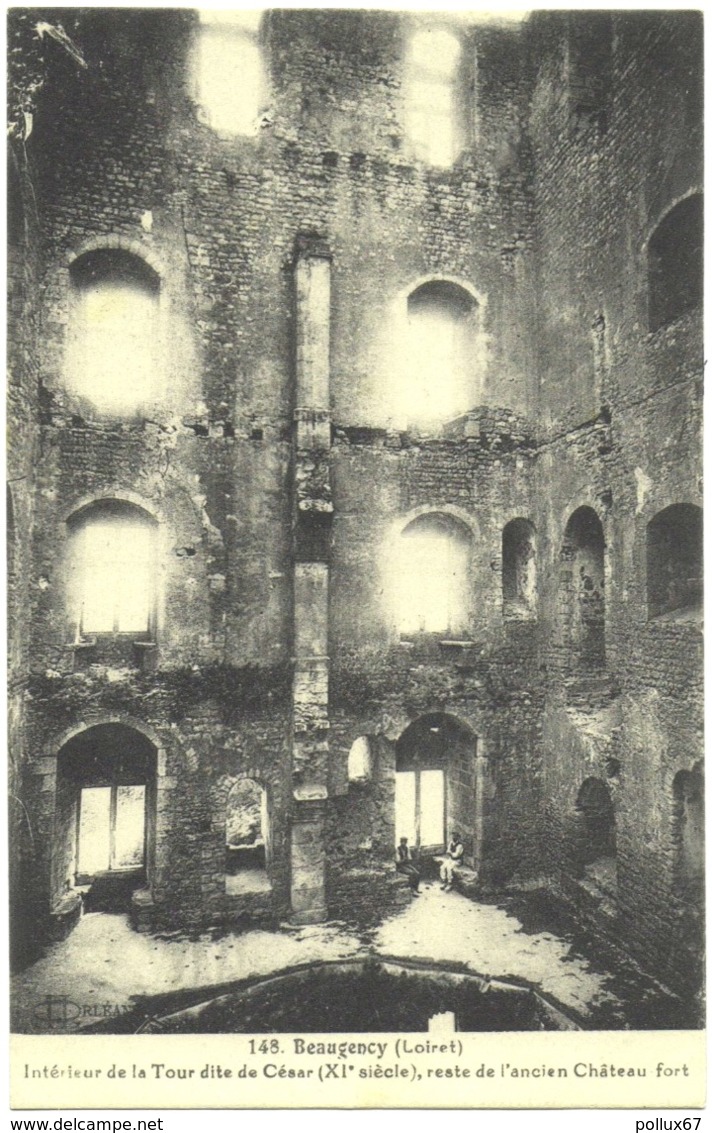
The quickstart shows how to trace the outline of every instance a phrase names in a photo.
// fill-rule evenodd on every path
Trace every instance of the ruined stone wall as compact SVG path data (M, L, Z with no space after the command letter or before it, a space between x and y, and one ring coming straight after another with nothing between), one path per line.
M54 40L42 43L28 152L40 221L36 250L18 254L30 294L43 296L40 325L18 299L11 415L20 423L10 461L13 481L32 473L31 489L14 499L17 529L35 534L13 610L29 611L30 743L23 797L35 839L27 890L40 910L57 899L50 882L57 752L71 730L100 719L136 721L159 750L152 916L163 923L285 915L302 900L301 915L381 910L401 889L393 872L395 743L409 723L428 712L448 713L476 736L477 759L451 773L473 796L472 853L486 885L516 884L546 875L665 978L679 978L680 936L692 913L675 893L680 837L674 822L673 778L699 760L698 637L694 619L647 619L645 526L672 502L698 502L699 313L649 333L646 241L668 207L701 185L696 14L540 13L518 26L456 24L465 65L458 108L467 145L450 169L435 168L415 156L405 128L408 46L419 15L358 11L283 10L265 14L259 34L268 85L258 136L226 138L210 128L194 100L197 16L186 10L76 10L43 15L63 23L86 66ZM141 257L159 279L159 382L153 402L137 417L111 418L69 391L66 375L74 260L103 248ZM67 609L71 517L93 500L111 498L140 506L157 524L159 584L153 643L78 642ZM402 339L409 291L440 276L462 286L476 309L475 392L467 412L443 427L408 428ZM468 537L467 633L400 635L395 616L397 542L408 522L431 511L452 519ZM604 533L605 665L575 666L563 609L571 600L571 569L561 555L567 521L580 506L595 511ZM242 775L267 788L272 824L271 896L232 902L224 894L224 808L230 785ZM591 776L609 784L617 825L617 890L582 873L577 791ZM502 530L515 518L531 523L539 590L527 614L503 601ZM372 739L371 777L348 783L348 752L360 735Z
M646 526L657 512L675 502L699 503L701 317L693 309L665 327L649 332L647 241L664 213L701 184L700 25L697 13L597 15L590 27L571 15L549 13L534 20L538 70L533 92L531 126L536 174L538 270L540 274L542 326L538 341L542 413L550 423L539 461L539 499L544 500L541 615L549 642L561 642L560 553L566 521L578 505L592 506L603 523L605 547L606 669L577 683L553 680L544 722L546 803L552 867L580 903L587 898L573 847L580 818L575 809L576 794L586 776L601 777L610 787L616 816L617 889L595 893L591 914L669 980L685 982L689 959L679 928L688 918L673 882L676 850L671 832L674 774L700 759L700 637L697 617L650 619L646 602ZM610 36L607 60L581 106L581 54L607 31ZM563 658L549 647L549 669L561 673Z
M160 674L255 663L269 674L290 655L292 630L289 445L294 393L294 292L291 249L299 232L318 232L332 253L331 410L337 428L394 428L393 381L402 360L388 352L409 291L422 277L444 274L473 288L479 299L487 348L481 360L480 401L505 408L470 425L472 438L381 451L380 433L369 437L353 470L333 455L335 514L368 529L367 547L337 532L330 589L331 647L394 644L393 630L374 590L387 558L378 540L413 507L454 505L489 529L476 545L472 582L487 650L498 637L501 583L498 562L501 522L529 509L523 472L513 497L508 482L515 448L531 444L519 414L532 408L531 347L521 327L532 319L533 299L527 253L532 228L526 147L522 140L521 45L517 31L489 28L474 44L471 31L463 31L463 48L477 52L479 79L463 112L476 123L477 145L450 170L435 170L412 158L404 132L403 71L410 25L386 14L285 12L268 15L260 32L271 88L259 138L225 140L202 123L192 101L196 24L192 13L85 13L67 24L88 67L60 55L52 57L35 126L45 258L42 340L42 455L38 467L32 651L37 707L72 688L75 720L83 717L80 682L97 701L136 679L161 698ZM65 376L73 259L95 248L116 248L143 257L159 276L163 392L143 420L110 420L70 393ZM155 652L123 656L107 642L76 648L67 615L68 517L92 499L112 497L137 504L158 521L160 589ZM219 906L214 880L220 840L205 815L216 800L203 789L207 738L199 732L184 745L195 748L202 775L165 771L177 785L165 794L166 865L154 887L158 904L186 910ZM260 760L279 811L273 860L288 869L280 824L288 822L290 788L282 741L268 736ZM223 761L225 774L244 773L244 760L219 728L210 745L210 765ZM437 657L420 704L445 702L453 671ZM373 510L366 477L393 484L392 499ZM44 716L42 746L56 744L56 730ZM501 516L486 514L490 492L500 493ZM41 817L50 792L38 790L34 803ZM365 591L360 611L355 604L354 577ZM511 454L506 469L498 458L500 448ZM397 711L403 716L403 694L396 690Z
M15 850L10 859L9 891L12 914L12 957L20 955L32 930L26 913L23 890L24 866L32 851L33 832L22 799L22 763L26 756L25 693L31 651L26 631L29 617L32 564L31 535L34 513L33 470L37 455L39 278L41 273L39 222L34 191L35 169L28 143L42 70L40 54L33 42L29 16L15 21L8 35L7 265L7 420L6 441L7 632L8 689L7 710L9 837Z

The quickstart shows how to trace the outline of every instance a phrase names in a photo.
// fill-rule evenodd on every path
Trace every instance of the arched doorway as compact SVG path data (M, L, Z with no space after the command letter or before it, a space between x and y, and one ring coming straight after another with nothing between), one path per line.
M82 889L86 911L128 911L132 893L151 884L155 843L156 748L144 734L126 724L110 723L90 727L67 741L58 754L52 878L53 899L57 902L67 890Z
M481 841L481 818L477 787L478 769L477 737L468 726L453 716L443 713L431 713L419 717L407 727L396 742L395 827L396 842L405 835L411 846L426 855L442 852L451 832L456 829L462 836L465 848L465 861L478 860Z
M609 896L615 896L617 885L616 835L616 815L611 791L604 781L595 777L588 777L583 782L578 792L575 807L578 819L579 867L583 877L593 889Z

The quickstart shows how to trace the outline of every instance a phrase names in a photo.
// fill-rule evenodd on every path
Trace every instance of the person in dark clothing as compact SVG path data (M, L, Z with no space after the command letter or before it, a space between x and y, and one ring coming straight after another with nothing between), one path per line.
M406 836L400 838L400 842L396 848L396 870L407 877L409 886L415 895L419 895L420 871L414 859L412 851L408 845L408 840Z

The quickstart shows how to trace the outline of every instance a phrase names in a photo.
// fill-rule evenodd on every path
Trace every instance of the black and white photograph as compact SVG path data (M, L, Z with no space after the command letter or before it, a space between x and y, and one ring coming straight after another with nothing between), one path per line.
M390 1106L701 1105L704 1093L704 800L702 672L703 14L689 9L238 8L34 6L8 9L8 226L7 534L11 1013L16 1107L200 1105Z

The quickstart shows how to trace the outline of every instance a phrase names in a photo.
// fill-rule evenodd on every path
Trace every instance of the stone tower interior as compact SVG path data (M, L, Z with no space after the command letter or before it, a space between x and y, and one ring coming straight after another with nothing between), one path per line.
M393 850L403 834L427 861L459 829L475 897L535 890L551 893L577 920L675 993L694 1000L702 972L703 795L701 678L702 21L697 11L538 11L518 20L366 10L284 9L249 15L170 9L13 9L10 19L8 527L11 894L15 957L23 958L30 940L63 938L94 899L125 910L137 932L371 919L409 899ZM240 99L220 78L240 72Z

